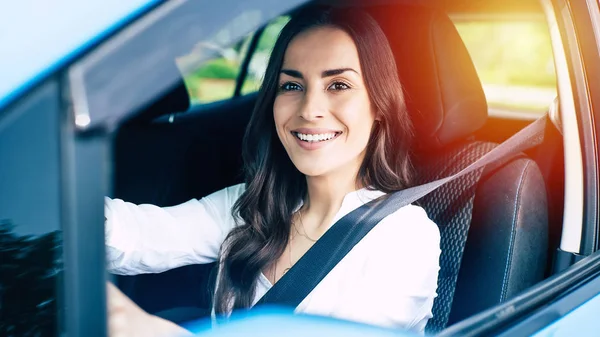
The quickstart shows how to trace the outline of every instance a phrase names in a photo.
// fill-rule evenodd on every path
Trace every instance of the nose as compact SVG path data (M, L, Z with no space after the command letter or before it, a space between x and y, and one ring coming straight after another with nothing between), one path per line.
M323 94L323 93L318 90L307 90L304 96L302 104L299 111L299 116L304 119L308 121L312 121L324 118L325 113L327 108L326 99Z

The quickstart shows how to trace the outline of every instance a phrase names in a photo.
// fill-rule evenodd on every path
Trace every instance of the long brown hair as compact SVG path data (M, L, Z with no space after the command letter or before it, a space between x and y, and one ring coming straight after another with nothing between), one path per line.
M215 312L226 313L233 309L252 307L258 277L263 269L279 259L288 243L292 213L307 192L306 177L294 167L275 131L273 108L281 68L286 50L290 42L300 33L316 27L329 26L343 30L350 35L356 45L369 97L378 117L374 124L363 161L358 173L357 184L388 193L406 188L411 184L411 168L409 156L412 127L406 108L393 54L385 35L375 20L366 13L356 9L324 8L306 8L292 18L282 30L275 44L244 139L243 156L246 180L246 190L237 201L232 211L240 225L230 232L223 245L221 255L221 270L215 297Z

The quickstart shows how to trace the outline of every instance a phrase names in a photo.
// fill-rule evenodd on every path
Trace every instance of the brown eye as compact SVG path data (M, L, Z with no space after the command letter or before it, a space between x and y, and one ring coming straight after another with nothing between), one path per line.
M350 89L350 86L343 82L335 82L330 85L329 90L340 91Z

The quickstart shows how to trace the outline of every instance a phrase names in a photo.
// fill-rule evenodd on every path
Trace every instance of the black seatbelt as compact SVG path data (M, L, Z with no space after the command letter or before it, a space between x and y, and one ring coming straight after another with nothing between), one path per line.
M526 127L461 171L448 177L383 196L368 203L354 210L336 222L293 266L258 302L256 306L268 304L273 304L296 307L344 257L352 248L384 218L401 208L414 202L443 185L459 177L488 165L501 166L513 156L525 150L541 144L543 138L547 117L544 116Z

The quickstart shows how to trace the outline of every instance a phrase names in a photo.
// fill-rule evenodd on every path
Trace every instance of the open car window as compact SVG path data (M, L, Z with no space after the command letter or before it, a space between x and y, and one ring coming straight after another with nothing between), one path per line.
M454 18L456 27L469 52L483 85L491 115L533 119L546 113L551 103L557 95L556 78L550 36L547 24L543 17L493 18L461 16Z
M248 71L241 90L242 95L252 93L257 91L262 83L268 61L277 38L281 30L290 19L290 16L281 16L268 24L262 32L255 50L251 57L248 67Z
M230 99L235 95L236 86L241 83L240 94L244 95L256 92L261 85L270 55L280 31L289 20L289 16L282 16L271 21L265 28L252 33L236 43L228 46L221 46L216 43L203 41L196 44L190 53L177 58L176 62L184 77L185 84L190 97L191 105L195 106ZM203 57L208 49L215 57L206 61ZM227 35L227 29L224 29L215 35L216 38ZM250 48L253 38L259 38L255 48ZM246 58L250 58L244 73L242 68Z
M212 70L197 68L189 65L200 65L210 60L237 58L232 56L231 47L243 54L244 46L243 39L281 13L290 11L303 1L292 1L275 5L250 2L237 2L238 6L229 7L218 4L209 7L203 2L187 2L167 2L153 11L152 15L139 20L77 62L68 72L74 90L73 95L76 101L75 110L78 119L86 122L77 124L82 128L90 128L105 124L112 126L143 109L176 86L182 75L180 69L176 65L176 59L191 54L184 64L184 76L188 76L190 72L199 71L205 80ZM208 101L223 94L205 93L204 99Z
M196 45L191 53L177 58L176 62L181 72L185 74L184 81L190 97L191 105L198 105L228 99L234 96L237 79L240 75L243 59L247 56L249 44L252 38L253 33L236 43L230 46L224 46L208 41L201 42ZM216 57L204 62L203 56L208 52ZM226 35L226 29L215 36Z

